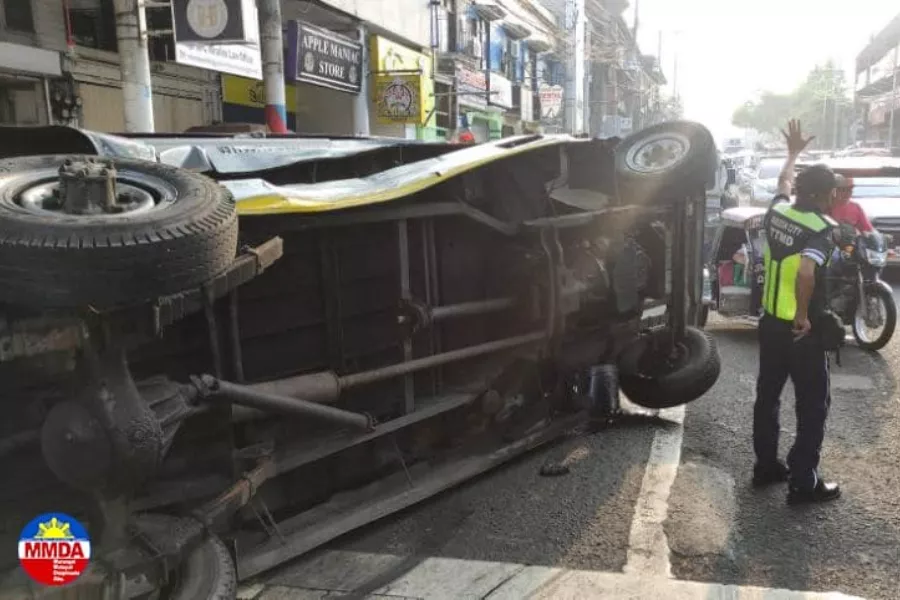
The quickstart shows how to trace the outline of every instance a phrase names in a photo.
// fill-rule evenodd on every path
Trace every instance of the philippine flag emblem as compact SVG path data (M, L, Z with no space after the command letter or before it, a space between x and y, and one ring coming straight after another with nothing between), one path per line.
M91 544L86 530L79 522L70 516L62 513L48 513L37 516L23 528L18 544L18 556L23 570L37 583L49 586L59 586L69 584L79 577L88 565L91 554Z

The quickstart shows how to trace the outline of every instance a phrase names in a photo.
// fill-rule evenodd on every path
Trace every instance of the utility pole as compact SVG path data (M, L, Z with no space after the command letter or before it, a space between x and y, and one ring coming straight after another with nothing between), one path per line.
M155 128L153 109L152 83L148 53L145 9L144 0L114 0L114 8L124 103L125 130L129 133L153 133Z
M678 88L678 55L677 50L674 57L673 76L673 95L676 100L680 99Z
M898 109L897 104L897 78L898 70L900 70L900 64L898 64L898 59L900 59L900 46L896 46L894 53L892 87L891 101L890 105L891 109L889 117L888 142L889 149L897 144L894 143L895 113Z
M841 101L840 103L836 94L833 101L833 119L832 142L832 148L837 150L839 145L838 136L839 112L839 106L843 105Z
M283 55L282 22L280 0L258 0L258 6L260 37L260 44L266 100L265 113L266 123L271 133L282 134L288 132L287 125L286 97Z
M566 0L566 21L567 35L569 42L569 64L567 70L565 97L565 122L569 133L574 134L582 133L584 128L584 96L585 66L584 61L585 49L584 45L585 35L585 0Z
M358 38L362 48L362 69L360 75L360 91L354 99L354 134L358 136L366 136L370 135L369 95L369 77L367 74L370 70L368 65L370 64L369 49L367 43L367 32L364 25L360 24L357 29Z

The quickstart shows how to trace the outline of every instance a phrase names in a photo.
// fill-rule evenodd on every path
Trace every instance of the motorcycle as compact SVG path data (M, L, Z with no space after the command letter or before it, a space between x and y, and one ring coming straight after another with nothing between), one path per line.
M887 250L892 240L891 236L874 231L861 233L842 227L841 242L836 250L828 274L829 293L831 310L841 317L845 324L850 324L854 337L861 348L874 351L882 348L890 341L896 326L897 308L892 289L880 276L887 262Z
M896 326L897 308L891 287L880 278L887 263L887 250L893 243L892 236L876 232L859 233L853 227L841 226L838 245L827 272L830 308L851 328L859 347L873 351L880 350L890 341ZM712 309L724 317L758 318L762 311L762 294L764 287L763 251L765 244L763 225L765 208L741 207L722 211L717 221L707 257L708 266L704 273L703 311L700 326L705 325L706 317ZM739 277L735 277L736 268L733 257L740 248L746 248L746 258Z

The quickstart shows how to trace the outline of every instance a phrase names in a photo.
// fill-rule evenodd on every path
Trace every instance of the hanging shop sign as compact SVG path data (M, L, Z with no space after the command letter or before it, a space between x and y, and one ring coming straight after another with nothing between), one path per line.
M540 84L539 93L541 109L541 117L545 119L551 119L559 117L562 109L563 91L563 87L558 85L554 85Z
M185 40L177 34L177 10L184 12L186 4L182 2L172 2L173 20L176 25L175 60L177 63L208 70L260 80L262 79L262 63L259 42L259 32L257 10L253 1L241 0L244 4L242 11L243 16L242 35L243 40L238 43L223 43L224 34L215 39L198 40L189 37Z
M421 75L402 75L392 76L378 75L375 81L375 97L377 117L378 121L384 123L423 124L425 119L422 108Z
M298 21L289 21L287 33L287 48L285 70L288 78L300 82L352 93L359 93L363 74L362 61L363 52L362 45L355 41L327 30Z
M258 44L243 45L237 44L209 45L178 43L175 46L177 63L228 74L260 80L262 79L262 64L260 50Z
M520 117L522 121L531 122L535 121L533 95L533 91L529 88L522 86L520 89Z
M495 73L491 73L490 78L491 104L507 108L512 108L514 104L513 99L513 91L511 81L505 77Z
M248 26L250 19L256 17L255 4L254 0L184 0L171 3L172 17L175 41L185 43L243 43L251 41L250 34L253 28Z
M457 95L458 103L464 105L481 108L487 107L487 85L485 74L479 71L473 71L461 66L456 66Z
M386 39L380 36L370 36L369 41L370 68L375 77L372 97L378 121L385 124L405 124L426 125L425 120L433 113L434 103L433 64L431 58L417 51Z

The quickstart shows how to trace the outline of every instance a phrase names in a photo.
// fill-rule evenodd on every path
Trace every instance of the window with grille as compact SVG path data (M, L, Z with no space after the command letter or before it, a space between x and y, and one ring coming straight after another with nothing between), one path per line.
M516 82L522 80L519 76L519 42L507 38L501 58L501 69L504 76L512 82Z
M165 35L151 35L148 40L148 53L151 60L164 62L175 61L175 51L174 36L170 34ZM173 29L172 14L170 8L148 8L146 12L147 23L147 27L150 32Z
M76 45L114 52L117 50L114 9L112 0L93 0L89 1L81 0L70 5L69 16L73 37Z
M439 83L435 83L435 101L436 105L435 112L435 123L436 127L447 130L452 129L450 116L452 103L451 86Z
M34 23L31 2L31 0L5 0L3 3L6 28L10 30L26 32L34 32Z
M457 13L455 9L455 0L442 0L440 7L439 18L439 29L440 33L439 46L440 51L445 52L454 52L459 51L458 35L458 24Z
M477 17L469 16L465 21L465 30L463 35L460 40L461 46L461 51L471 56L484 60L486 53L483 48L484 36L484 32L483 21Z

